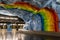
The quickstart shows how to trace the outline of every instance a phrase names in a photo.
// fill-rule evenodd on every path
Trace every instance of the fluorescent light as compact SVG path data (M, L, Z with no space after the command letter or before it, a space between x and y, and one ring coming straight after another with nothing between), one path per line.
M18 20L18 18L8 17L0 17L0 19L9 19L14 20Z
M13 14L6 10L0 10L0 14L12 16L16 16L14 15Z

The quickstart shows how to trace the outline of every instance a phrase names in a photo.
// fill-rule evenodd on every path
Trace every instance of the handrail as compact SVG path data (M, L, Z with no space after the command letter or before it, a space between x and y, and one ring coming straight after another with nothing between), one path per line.
M24 34L32 35L36 36L34 35L41 36L45 36L56 37L60 37L60 32L46 32L38 31L40 32L34 31L24 31L21 30L17 32Z

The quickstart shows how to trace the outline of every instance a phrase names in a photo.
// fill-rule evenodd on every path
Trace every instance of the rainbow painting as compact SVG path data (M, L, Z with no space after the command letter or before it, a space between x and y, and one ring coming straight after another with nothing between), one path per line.
M12 4L5 4L1 3L0 6L4 7L6 9L10 9L15 8L23 10L25 10L32 13L36 15L39 14L41 17L42 25L41 30L44 31L45 31L58 32L59 31L58 26L58 20L59 20L56 12L51 8L45 7L47 8L39 8L35 6L25 2L16 2Z

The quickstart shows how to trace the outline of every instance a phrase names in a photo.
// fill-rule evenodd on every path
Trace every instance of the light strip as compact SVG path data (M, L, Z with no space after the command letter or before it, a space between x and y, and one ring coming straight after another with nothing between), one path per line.
M18 20L18 18L6 17L0 17L0 19L9 19L14 20Z

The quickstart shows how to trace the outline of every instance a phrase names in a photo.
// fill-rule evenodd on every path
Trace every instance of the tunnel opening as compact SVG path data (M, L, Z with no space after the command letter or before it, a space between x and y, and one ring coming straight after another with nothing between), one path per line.
M23 27L25 23L23 19L16 16L9 16L0 14L0 29L7 29L5 30L9 32L10 31L11 33L12 29L16 29L17 32L19 29L23 29Z

